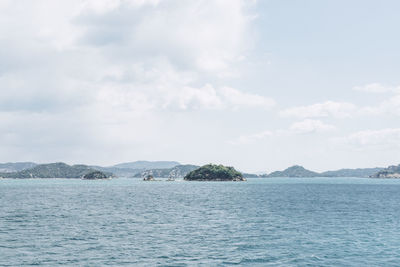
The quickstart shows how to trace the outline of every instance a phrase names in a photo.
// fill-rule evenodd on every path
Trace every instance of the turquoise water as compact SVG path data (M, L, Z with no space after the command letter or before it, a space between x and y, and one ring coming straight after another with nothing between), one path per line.
M345 178L274 178L270 179L251 179L247 182L147 182L133 179L118 179L103 181L93 181L57 179L19 180L0 179L0 266L40 265L47 266L67 265L74 266L132 266L229 266L233 265L246 266L306 266L400 266L400 180L388 180Z

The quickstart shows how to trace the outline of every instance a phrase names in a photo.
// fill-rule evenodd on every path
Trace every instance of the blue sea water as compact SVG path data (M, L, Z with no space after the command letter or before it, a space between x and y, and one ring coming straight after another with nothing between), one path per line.
M65 179L0 180L0 266L21 266L26 265L55 266L59 265L82 266L235 266L400 266L400 180L389 180L346 178L290 178L250 179L246 182L144 182L140 180L123 178L103 181L92 181Z

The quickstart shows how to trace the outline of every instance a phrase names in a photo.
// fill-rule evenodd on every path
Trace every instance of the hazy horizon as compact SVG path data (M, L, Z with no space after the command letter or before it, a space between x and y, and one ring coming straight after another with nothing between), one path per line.
M123 162L119 162L112 164L107 165L97 164L89 164L82 162L65 162L61 161L57 162L36 162L32 161L22 162L0 162L0 164L26 163L31 162L37 164L43 164L64 163L70 165L81 164L89 166L97 166L111 168L117 165L133 163L142 162L154 163L167 162L176 162L180 165L195 165L202 166L208 164L215 164L211 162L203 164L198 164L187 162L180 162L172 160L159 160L155 161L141 160L134 160L136 161ZM238 171L254 174L269 174L276 171L282 171L291 167L300 166L296 164L292 164L281 169L277 169L272 167L268 170L249 171L238 169ZM385 168L389 166L374 166L360 167L342 168L323 170L317 170L311 169L306 166L303 166L299 165L305 169L319 173L330 171L335 171L343 169L362 169ZM167 169L172 167L155 167L149 169ZM132 168L130 167L122 167L125 168ZM234 167L236 166L231 166Z
M60 162L107 166L139 160L171 160L186 164L203 165L209 163L229 165L245 172L269 172L297 165L319 172L344 168L362 168L383 167L400 164L400 51L400 38L397 33L400 22L398 1L309 1L305 2L240 0L195 1L159 0L110 1L106 0L22 1L0 0L0 162L31 161L41 163Z

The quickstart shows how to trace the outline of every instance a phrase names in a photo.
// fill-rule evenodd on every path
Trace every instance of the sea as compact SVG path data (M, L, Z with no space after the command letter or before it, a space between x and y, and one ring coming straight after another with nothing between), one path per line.
M0 179L0 266L400 266L400 180L356 178L256 178L243 182L214 182L158 181L148 182L137 179L118 178L110 180L47 179Z

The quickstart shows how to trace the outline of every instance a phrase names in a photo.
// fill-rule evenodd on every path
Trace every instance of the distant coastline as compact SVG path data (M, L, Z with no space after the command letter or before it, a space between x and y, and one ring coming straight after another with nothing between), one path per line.
M188 174L193 171L200 168L202 166L187 164L181 164L175 161L135 161L137 162L122 163L106 167L85 165L81 164L71 165L62 162L45 164L39 164L31 162L0 163L0 178L14 178L18 179L35 178L82 178L89 173L100 172L109 177L143 178L149 175L159 178L182 179ZM327 171L319 173L306 169L303 166L295 165L281 171L275 171L268 174L260 174L262 175L240 172L246 178L261 178L284 177L349 177L372 178L400 178L400 165L385 168L381 167L348 169L342 169L331 171Z

